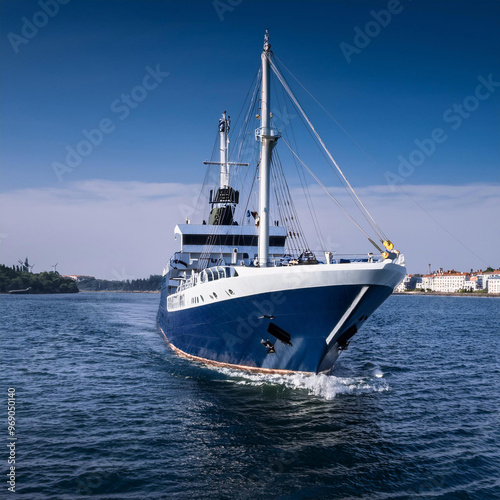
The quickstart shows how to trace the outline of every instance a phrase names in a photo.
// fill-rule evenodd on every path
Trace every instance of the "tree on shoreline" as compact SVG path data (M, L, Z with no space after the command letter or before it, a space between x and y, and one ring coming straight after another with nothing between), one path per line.
M37 294L50 293L78 293L79 290L75 282L69 278L64 278L55 272L42 272L37 274L27 271L19 270L18 265L16 269L0 264L0 292L4 293L15 290L24 290L30 288L29 293Z
M489 267L484 271L482 272L486 273L490 273L495 271L497 269L494 269L490 267Z
M140 279L121 281L112 281L93 278L86 279L79 282L78 286L81 291L117 291L144 292L159 291L160 289L162 276L158 275L152 275L146 279Z

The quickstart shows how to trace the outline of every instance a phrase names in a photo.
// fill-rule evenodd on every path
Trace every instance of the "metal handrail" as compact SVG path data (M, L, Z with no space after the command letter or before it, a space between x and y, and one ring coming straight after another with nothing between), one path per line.
M214 266L216 267L206 268L199 273L193 274L181 284L177 287L176 293L178 293L194 286L199 283L204 283L208 281L214 281L219 279L223 279L235 276L235 271L233 267L229 266Z

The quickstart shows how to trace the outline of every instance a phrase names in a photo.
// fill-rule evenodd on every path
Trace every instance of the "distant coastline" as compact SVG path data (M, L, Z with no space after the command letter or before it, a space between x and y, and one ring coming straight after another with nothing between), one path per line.
M408 292L393 292L393 295L406 295L429 296L439 296L462 297L469 297L492 298L500 298L500 294L472 293L441 292L417 292L412 291ZM96 291L88 290L82 290L79 292L83 294L90 293L126 293L149 294L158 294L161 292L159 290L155 291L149 291L131 290L127 291L123 290L100 290ZM0 292L0 295L8 295L8 292Z
M491 298L493 297L500 298L500 294L488 293L471 293L463 292L465 293L459 292L427 292L409 291L404 292L393 292L393 295L409 295L432 296L441 296L464 297L478 297Z
M53 266L54 270L50 272L45 271L37 274L32 272L33 267L26 258L24 262L20 260L19 265L7 266L0 263L0 294L8 294L12 295L23 294L44 294L90 292L103 292L160 293L162 275L153 275L145 279L117 280L113 281L98 279L92 276L82 275L61 275L56 270L57 264Z

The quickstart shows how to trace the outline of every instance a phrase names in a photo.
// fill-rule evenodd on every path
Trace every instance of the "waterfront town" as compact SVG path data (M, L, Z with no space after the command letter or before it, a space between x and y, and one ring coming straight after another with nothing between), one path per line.
M500 270L494 270L490 268L484 271L458 272L454 270L445 271L441 268L435 272L431 272L429 264L428 274L420 275L421 274L406 275L403 281L393 290L397 293L412 292L429 292L452 293L471 293L476 292L492 294L500 294Z

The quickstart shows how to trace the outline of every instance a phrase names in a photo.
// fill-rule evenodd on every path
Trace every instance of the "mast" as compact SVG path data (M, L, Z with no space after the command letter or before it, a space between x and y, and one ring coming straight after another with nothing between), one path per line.
M220 187L214 192L210 191L210 203L212 207L208 221L209 225L233 225L233 218L236 206L239 202L239 192L229 185L229 170L230 166L248 166L248 163L232 162L228 161L229 155L229 142L228 135L230 128L230 118L224 111L218 125L220 140L220 161L203 161L205 165L220 165Z
M220 147L220 188L229 187L229 177L228 154L228 134L230 125L230 121L229 117L226 117L226 110L219 121Z
M269 41L269 34L267 29L266 31L262 55L261 54L262 70L261 120L261 127L256 130L256 136L260 138L261 144L260 178L259 199L259 218L258 260L260 268L269 266L269 232L270 178L270 171L272 150L276 143L279 136L278 131L271 128L270 75L270 69L269 58L271 53Z

